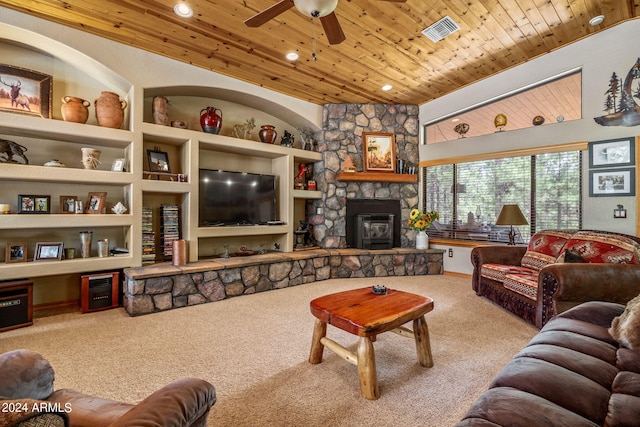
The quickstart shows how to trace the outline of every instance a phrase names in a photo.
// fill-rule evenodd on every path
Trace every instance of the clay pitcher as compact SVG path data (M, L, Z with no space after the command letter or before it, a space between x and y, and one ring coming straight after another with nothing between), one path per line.
M161 96L154 96L152 103L153 123L167 126L169 121L168 116L168 108L170 104L169 100L165 97Z
M274 144L277 136L277 133L274 126L270 125L262 125L259 134L260 141L265 143Z
M119 129L121 126L124 119L124 110L127 106L127 102L119 98L118 94L111 92L103 91L98 99L95 100L96 118L100 126Z
M89 101L76 97L66 96L62 98L61 112L64 121L70 122L81 123L83 124L87 122L89 113L88 108L91 104Z
M201 110L200 115L200 123L202 128L204 132L215 134L219 134L222 122L222 111L213 107L207 107Z

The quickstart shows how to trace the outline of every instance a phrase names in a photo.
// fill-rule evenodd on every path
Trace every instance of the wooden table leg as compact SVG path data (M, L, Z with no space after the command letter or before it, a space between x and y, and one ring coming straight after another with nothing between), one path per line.
M413 321L413 330L415 339L418 361L421 366L426 367L433 367L433 362L430 345L430 341L427 323L425 317L421 315L421 317Z
M310 364L317 364L321 363L323 355L324 346L320 340L326 336L327 324L318 319L315 320L313 333L311 349L309 359Z
M357 349L357 356L358 362L357 364L362 396L370 400L375 400L379 398L379 389L377 381L377 377L375 355L372 340L368 337L360 337L359 343Z

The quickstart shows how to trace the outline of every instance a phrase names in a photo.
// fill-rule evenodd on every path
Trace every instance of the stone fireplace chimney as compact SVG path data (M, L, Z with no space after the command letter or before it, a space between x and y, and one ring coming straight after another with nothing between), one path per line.
M396 158L411 166L418 166L419 125L417 105L380 104L328 104L323 107L323 129L318 134L318 149L323 155L323 162L319 162L314 168L314 176L318 190L323 191L323 198L308 205L309 220L312 225L317 243L324 248L344 248L348 247L347 236L347 199L398 199L400 204L400 215L395 217L395 221L400 225L400 247L414 246L415 233L406 226L410 210L418 207L418 183L339 181L336 176L342 169L342 164L348 156L353 162L357 171L362 171L362 136L364 132L394 133L396 145Z

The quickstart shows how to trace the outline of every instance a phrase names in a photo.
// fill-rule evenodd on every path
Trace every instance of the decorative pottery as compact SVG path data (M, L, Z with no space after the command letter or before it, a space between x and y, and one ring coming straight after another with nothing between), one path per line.
M81 244L81 254L82 258L89 258L90 256L92 236L92 231L82 231L78 234L80 234Z
M544 117L543 117L539 115L534 117L532 123L534 126L538 126L543 124L545 121Z
M154 96L152 102L152 107L153 123L161 125L168 125L169 121L168 116L168 109L170 104L169 100L165 97L161 96Z
M188 128L188 124L186 122L178 120L173 120L175 121L171 121L171 127L179 128L183 129L187 129Z
M496 115L494 119L494 123L495 127L499 129L499 131L502 131L503 129L507 124L507 116L501 113L497 115Z
M44 166L49 167L66 167L65 164L56 159L53 159L44 163Z
M116 214L124 214L127 210L127 208L120 202L119 202L110 210Z
M222 122L222 111L213 107L206 107L200 111L200 123L202 128L204 132L215 134L219 134L221 128Z
M61 112L64 121L70 122L81 123L83 124L87 122L89 114L88 107L92 104L88 101L77 97L66 96L62 98Z
M261 141L265 143L274 144L277 136L277 133L274 126L270 125L262 125L260 130L259 133L259 137Z
M127 102L119 97L116 93L103 91L98 99L94 101L96 111L95 112L97 121L100 126L119 129L121 126L124 119L124 110L127 106Z
M100 163L99 158L102 151L91 148L83 147L85 148L81 148L82 154L82 162L85 169L96 169Z
M460 135L460 138L464 138L466 133L468 132L470 128L469 124L465 123L459 123L454 127L454 131Z
M428 249L429 242L428 241L428 236L426 232L424 231L419 231L417 235L416 236L416 249Z

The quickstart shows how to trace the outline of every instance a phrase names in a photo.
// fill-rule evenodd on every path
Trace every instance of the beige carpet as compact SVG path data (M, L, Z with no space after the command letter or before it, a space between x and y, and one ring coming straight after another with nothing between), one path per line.
M186 376L202 377L216 386L218 401L211 411L209 426L448 426L456 423L506 362L536 334L536 329L472 292L469 279L449 276L419 276L394 278L331 280L134 318L119 309L87 314L73 313L37 318L33 326L0 333L0 352L18 348L29 348L45 355L56 370L56 388L70 388L112 399L136 402L171 381ZM414 342L390 332L379 336L375 348L381 398L375 402L360 398L357 368L325 349L324 361L316 366L307 362L314 318L309 312L309 300L324 294L376 284L433 297L436 307L427 316L435 366L424 369L417 364ZM357 338L329 326L328 336L355 351Z

